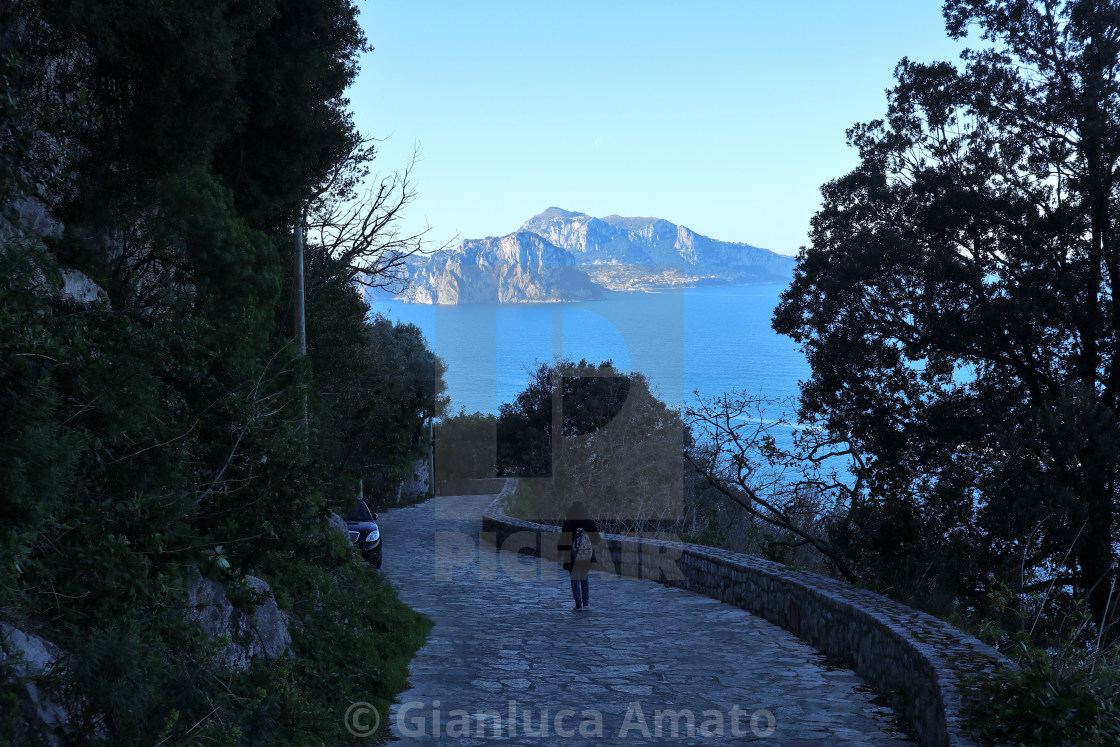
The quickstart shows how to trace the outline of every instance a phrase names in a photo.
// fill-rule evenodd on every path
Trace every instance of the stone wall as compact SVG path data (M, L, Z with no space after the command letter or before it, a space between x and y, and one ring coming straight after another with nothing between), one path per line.
M643 578L707 595L741 608L782 627L854 671L891 700L894 708L911 726L913 734L922 745L973 745L962 728L962 700L958 687L962 676L987 673L1008 662L998 652L938 619L871 592L822 575L796 570L756 557L694 544L603 534L598 571ZM559 528L512 518L505 514L506 498L516 487L516 480L509 480L484 514L482 532L504 550L528 553L558 561Z

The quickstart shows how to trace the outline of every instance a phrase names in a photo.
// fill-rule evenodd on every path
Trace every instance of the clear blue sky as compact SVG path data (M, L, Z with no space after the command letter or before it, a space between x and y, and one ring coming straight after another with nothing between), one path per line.
M850 170L858 159L845 142L845 130L855 122L882 117L894 66L900 58L957 60L962 45L946 38L939 0L698 0L694 2L509 0L503 1L365 0L360 5L362 23L375 50L363 57L361 75L349 94L357 125L364 134L386 138L377 165L383 172L402 168L416 143L423 151L414 173L419 196L407 211L406 230L430 224L433 241L507 234L550 204L599 216L611 214L658 216L721 240L742 241L792 255L807 242L808 221L819 206L821 184Z

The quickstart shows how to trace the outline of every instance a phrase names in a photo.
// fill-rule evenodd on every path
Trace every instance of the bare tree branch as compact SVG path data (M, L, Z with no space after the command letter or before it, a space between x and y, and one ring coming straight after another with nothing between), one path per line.
M862 459L851 443L839 435L826 432L815 422L795 423L782 411L776 418L770 414L784 403L789 410L792 404L740 393L729 393L701 399L687 413L689 426L694 430L698 443L685 458L716 491L745 510L747 514L786 533L787 537L770 542L771 546L799 547L809 545L829 559L845 578L855 582L858 578L841 553L825 539L828 526L838 519L861 489ZM840 478L841 463L853 466L854 479Z
M406 286L405 261L411 256L437 251L447 247L427 248L425 238L431 226L417 232L402 232L400 225L405 209L417 196L412 174L419 155L417 148L402 170L369 178L369 165L377 155L376 140L364 137L319 187L309 202L304 221L308 234L308 254L310 263L331 261L334 276L340 270L346 274L345 280L371 288L387 288L398 292Z

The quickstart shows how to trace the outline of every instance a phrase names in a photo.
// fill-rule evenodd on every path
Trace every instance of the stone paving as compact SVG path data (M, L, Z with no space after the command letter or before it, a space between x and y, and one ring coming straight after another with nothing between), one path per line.
M778 745L848 744L855 745L910 744L890 709L876 703L876 696L854 672L829 665L820 654L783 630L744 611L700 595L648 581L592 573L590 611L573 612L567 573L552 561L497 550L479 537L481 513L495 496L438 497L421 505L382 513L379 522L385 542L383 571L407 604L431 617L436 626L411 665L410 686L390 714L392 733L404 744L479 745L502 741L518 744L723 744L755 741Z

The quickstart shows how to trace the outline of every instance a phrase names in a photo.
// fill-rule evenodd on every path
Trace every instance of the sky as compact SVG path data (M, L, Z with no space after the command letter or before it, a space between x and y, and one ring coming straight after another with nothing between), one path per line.
M957 60L964 45L945 36L940 0L700 0L676 2L614 0L547 2L540 0L405 1L365 0L359 3L361 23L374 50L361 57L361 71L349 95L356 125L365 135L383 139L375 167L384 173L402 170L417 147L421 153L412 172L417 198L406 210L402 231L428 230L432 247L458 239L505 235L551 205L594 215L657 216L720 240L743 242L791 255L808 242L809 221L820 205L820 185L853 169L859 162L844 133L852 124L883 117L895 65L904 56L916 61Z

